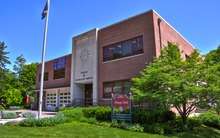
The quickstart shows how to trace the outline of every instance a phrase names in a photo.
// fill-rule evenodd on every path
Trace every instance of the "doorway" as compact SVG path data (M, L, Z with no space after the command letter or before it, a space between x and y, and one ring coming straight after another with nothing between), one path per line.
M93 92L93 89L92 84L86 84L85 87L85 99L84 103L85 101L85 106L90 106L94 104L92 104L93 102L93 97L92 99L93 94L92 90Z

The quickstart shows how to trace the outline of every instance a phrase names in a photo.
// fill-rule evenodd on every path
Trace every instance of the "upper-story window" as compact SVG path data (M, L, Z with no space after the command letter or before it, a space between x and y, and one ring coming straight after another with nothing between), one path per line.
M107 46L103 48L103 62L121 58L135 55L140 54L144 52L143 47L143 36L140 36L127 40Z
M44 74L44 81L48 81L49 75L48 71L47 73L46 71ZM41 79L41 75L40 73L38 78L40 79L38 80L40 83Z
M66 57L64 57L54 60L53 65L54 72L53 79L58 79L65 78L65 69L66 61Z

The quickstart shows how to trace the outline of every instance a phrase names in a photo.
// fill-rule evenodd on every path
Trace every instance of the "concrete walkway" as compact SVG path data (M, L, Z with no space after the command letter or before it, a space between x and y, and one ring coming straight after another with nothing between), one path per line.
M23 113L30 112L36 115L37 118L38 112L39 111L27 110L6 110L3 112L15 112L21 117L19 117L15 119L0 119L0 125L3 125L7 123L13 122L17 123L15 122L19 122L27 118L22 117L21 113L22 114ZM42 117L40 118L45 118L54 117L56 114L56 112L42 112Z

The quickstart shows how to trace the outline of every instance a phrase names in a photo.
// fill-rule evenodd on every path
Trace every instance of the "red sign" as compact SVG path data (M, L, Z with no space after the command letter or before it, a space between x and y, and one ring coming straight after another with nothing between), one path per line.
M128 109L129 107L129 99L127 95L118 95L114 97L113 100L113 106L117 108L119 108Z
M30 103L30 98L27 94L24 98L24 102L26 105Z

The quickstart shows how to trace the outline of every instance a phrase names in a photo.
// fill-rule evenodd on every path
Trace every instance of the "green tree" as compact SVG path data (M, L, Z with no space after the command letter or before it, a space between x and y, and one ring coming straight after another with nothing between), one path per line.
M202 77L204 81L205 83L206 81L206 88L208 92L207 97L207 101L211 107L212 108L214 108L219 115L220 113L220 46L216 49L211 51L205 56L204 73Z
M212 66L216 64L219 64L220 62L220 45L218 48L209 52L205 57L205 63Z
M23 66L20 72L19 77L19 81L21 85L20 90L22 91L22 95L24 96L28 94L28 95L32 95L33 94L33 90L35 89L36 78L37 64L35 63L30 63L32 64L27 64L23 65Z
M5 100L5 102L7 106L11 106L20 105L22 102L22 98L20 90L19 90L15 88L11 87L12 88L7 89L7 91L3 96Z
M10 64L9 57L7 55L10 53L6 51L5 51L7 47L4 42L1 42L0 40L0 70L6 69L5 68L7 64Z
M21 55L17 57L15 63L13 67L13 69L15 72L15 73L19 75L22 69L26 62L26 60L23 55Z
M8 70L5 70L4 73L4 78L2 82L3 84L1 88L2 92L1 90L0 97L0 105L4 106L5 107L9 106L7 104L7 103L5 95L7 95L8 89L13 88L15 88L15 84L17 80L15 77L14 73Z
M153 61L153 63L149 64L140 74L140 75L132 79L133 84L132 89L133 94L135 99L139 101L156 101L163 104L169 108L173 107L177 110L181 117L184 124L186 124L187 119L191 112L198 106L202 103L204 103L202 99L203 93L204 88L203 83L201 83L200 77L202 73L200 73L201 69L202 59L197 51L194 51L185 61L181 57L180 51L177 45L170 43L161 52L161 56Z
M2 97L4 94L6 88L6 84L8 83L5 82L7 75L6 75L8 71L6 68L6 65L9 64L10 64L9 57L7 55L10 53L6 51L7 45L6 47L5 43L0 41L0 105L4 106L4 99Z

